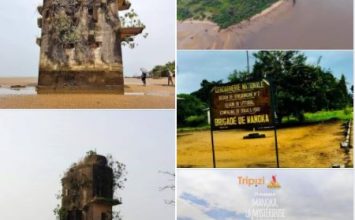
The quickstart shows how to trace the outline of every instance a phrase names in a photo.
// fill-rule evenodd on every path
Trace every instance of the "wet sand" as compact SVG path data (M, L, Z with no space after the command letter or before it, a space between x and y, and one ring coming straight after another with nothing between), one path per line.
M284 168L329 168L333 164L344 164L346 160L346 156L344 152L340 147L340 143L344 138L341 122L331 122L320 124L300 127L279 129L278 135L280 166ZM243 140L243 136L251 132L240 130L234 130L232 131L215 132L215 143L217 167L236 168L276 167L276 161L273 131L260 131L267 137L260 139ZM212 167L212 161L210 131L200 131L198 132L186 132L178 133L177 144L177 163L178 167ZM351 150L349 153L352 162L353 151Z
M178 48L181 49L353 49L353 0L297 0L295 6L291 0L276 3L268 9L260 14L255 16L248 21L245 21L220 31L217 25L208 21L190 21L178 22Z
M39 94L41 95L33 94L9 95L0 94L0 108L7 109L20 109L24 108L35 109L87 109L91 108L102 109L114 109L118 108L123 109L171 109L175 108L175 86L167 86L167 78L153 79L148 79L146 87L142 86L140 79L134 78L125 78L125 95L107 94ZM9 89L10 86L15 85L22 85L28 88L35 86L37 82L37 78L0 78L0 83L1 89Z

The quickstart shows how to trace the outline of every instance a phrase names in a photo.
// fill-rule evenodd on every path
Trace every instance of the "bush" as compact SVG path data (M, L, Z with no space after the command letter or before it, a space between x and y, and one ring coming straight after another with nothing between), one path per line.
M206 116L202 115L196 116L198 115L192 115L194 116L190 116L185 119L186 123L188 126L193 127L199 126L207 123Z
M204 110L207 106L201 100L196 97L192 95L184 94L179 94L178 96L177 111L177 121L178 127L193 126L196 124L202 124L202 122L205 122L205 118L200 118L196 118L196 116L200 117L200 116L204 117L205 113Z
M345 115L347 115L352 114L353 110L352 108L346 107L346 109L345 107L343 111Z

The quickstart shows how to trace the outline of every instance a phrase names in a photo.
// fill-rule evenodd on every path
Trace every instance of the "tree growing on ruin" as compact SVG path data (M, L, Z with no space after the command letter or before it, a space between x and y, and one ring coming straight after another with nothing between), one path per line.
M94 188L101 184L106 183L109 187L113 187L109 191L106 195L97 194L94 198L105 201L114 205L121 204L122 200L119 195L120 190L124 189L127 180L126 175L127 177L126 165L114 159L112 155L108 155L105 157L99 155L94 151L89 151L83 159L79 160L79 162L72 164L68 170L66 170L62 179L63 190L55 196L55 197L63 203L57 205L57 206L54 210L55 217L59 220L67 220L71 210L62 204L72 204L69 206L74 206L80 210L80 206L82 206L81 201L83 201L83 192L89 189L95 191ZM86 172L78 171L78 167L85 166L88 159L96 157L103 159L105 162L104 167L108 167L109 175L107 172L107 168L101 172L96 172L94 176L89 176ZM122 218L121 214L111 210L104 214L110 219L117 220L121 220ZM100 190L104 190L105 188L99 186ZM83 207L81 208L84 210L87 208ZM111 180L106 178L112 178Z

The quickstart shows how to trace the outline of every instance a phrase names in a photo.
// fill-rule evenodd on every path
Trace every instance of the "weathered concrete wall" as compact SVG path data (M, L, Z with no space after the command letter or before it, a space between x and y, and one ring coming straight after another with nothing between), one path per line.
M38 20L38 24L42 31L41 38L36 41L41 48L40 53L40 62L38 88L38 93L59 92L93 92L124 93L124 88L121 43L120 35L121 25L118 15L119 7L125 4L125 0L44 0L43 5L38 8L39 13L43 16Z
M123 73L116 71L52 71L48 71L44 70L40 72L38 87L37 87L40 92L45 93L65 92L72 93L84 93L88 92L103 93L107 92L118 93L123 93L124 89Z
M100 204L90 208L92 209L89 218L86 219L89 220L111 220L112 218L112 216L110 214L111 210L112 212L111 208L106 205Z
M107 220L111 220L112 206L117 204L113 199L113 173L112 168L107 165L107 161L105 157L96 154L87 156L84 160L73 166L68 170L62 180L62 184L63 188L62 193L62 209L66 211L67 216L60 220L101 220L104 216Z

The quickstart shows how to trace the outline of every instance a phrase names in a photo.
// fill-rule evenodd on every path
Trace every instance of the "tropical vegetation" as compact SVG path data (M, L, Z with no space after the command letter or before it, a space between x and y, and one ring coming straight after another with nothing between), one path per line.
M155 78L163 77L167 77L169 73L169 71L173 73L175 73L175 61L171 62L169 62L163 65L158 65L154 66L152 70L149 72L149 76Z
M184 20L188 19L201 20L207 19L216 23L223 29L228 27L232 25L248 19L264 10L279 0L202 0L178 0L177 14L178 20Z
M324 69L318 65L310 64L306 62L306 55L297 51L260 51L253 54L256 60L254 65L250 73L243 70L236 70L231 73L228 78L228 82L234 83L238 83L246 81L257 81L263 79L267 79L273 84L275 89L276 109L279 123L285 123L292 119L299 122L312 121L318 121L332 119L346 120L352 118L353 86L349 88L344 75L337 79L330 69ZM201 83L200 89L189 94L179 94L177 109L178 113L177 120L179 127L187 127L206 126L207 122L207 110L210 100L210 91L214 86L222 84L223 80L215 81L209 81L205 79Z

